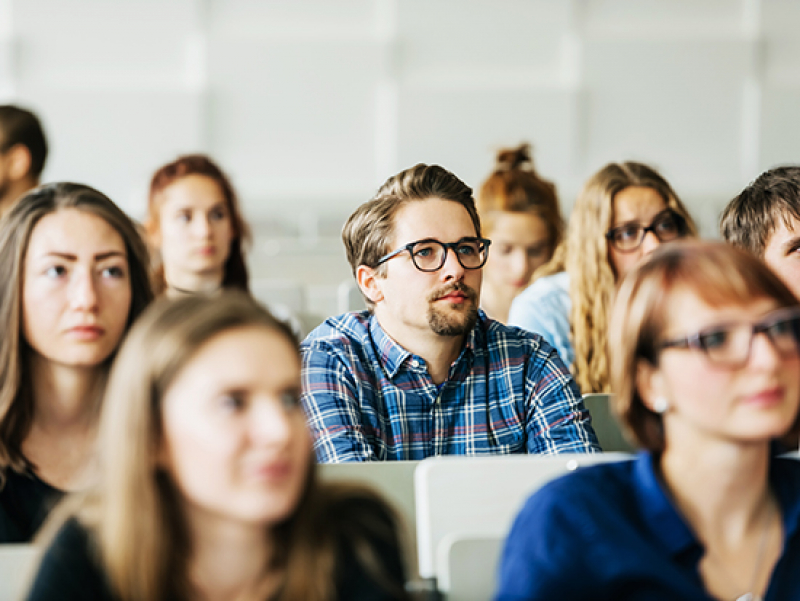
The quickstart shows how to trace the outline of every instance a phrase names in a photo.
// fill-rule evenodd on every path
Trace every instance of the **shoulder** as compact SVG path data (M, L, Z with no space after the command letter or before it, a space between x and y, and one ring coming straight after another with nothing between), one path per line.
M515 301L519 300L526 304L550 301L559 303L569 298L569 274L566 272L559 272L559 273L537 279L529 286L519 294Z
M354 601L404 599L405 569L402 558L401 543L394 511L375 493L368 489L337 485L328 485L327 490L328 503L326 515L335 516L334 537L337 554L337 593L340 598Z
M352 345L362 345L366 343L369 337L369 323L371 315L367 310L358 312L352 312L329 318L308 334L301 344L301 350L304 352L321 347L331 348Z
M603 463L582 468L554 480L546 484L528 499L519 515L520 521L536 523L538 528L553 529L561 529L568 523L572 523L576 529L585 531L594 530L615 516L624 517L633 501L636 460L624 460L617 462Z
M112 598L103 573L98 553L94 544L92 534L74 517L64 523L44 552L42 559L32 585L28 598L35 601L92 599L104 600Z

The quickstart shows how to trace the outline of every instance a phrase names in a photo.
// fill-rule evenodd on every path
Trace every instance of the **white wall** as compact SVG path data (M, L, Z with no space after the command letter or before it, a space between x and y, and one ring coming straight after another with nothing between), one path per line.
M137 218L143 214L147 181L154 168L182 152L209 151L232 176L250 218L258 222L259 242L252 263L257 276L300 280L312 309L322 314L335 311L335 284L350 276L337 238L343 219L390 174L420 161L443 164L475 188L489 172L496 148L531 140L540 171L557 182L564 207L569 208L583 180L608 160L637 159L657 165L690 207L706 235L715 235L717 215L728 199L763 170L775 164L800 161L800 35L800 2L789 0L0 0L0 101L27 104L43 117L53 149L45 178L85 181L107 192Z

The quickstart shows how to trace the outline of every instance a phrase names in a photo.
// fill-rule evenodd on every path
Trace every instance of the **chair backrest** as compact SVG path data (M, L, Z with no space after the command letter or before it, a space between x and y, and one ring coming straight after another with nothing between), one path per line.
M609 394L587 394L583 396L583 401L592 418L592 425L597 436L601 448L606 452L634 452L635 448L624 436L620 425L612 411L610 405L613 395Z
M564 454L551 456L527 455L481 457L436 457L421 461L415 473L417 539L420 576L424 579L438 578L440 570L437 560L437 550L440 543L448 537L468 536L473 537L504 538L523 503L536 489L556 477L583 466L603 462L630 459L630 455L618 453L599 453L595 454ZM493 570L494 566L486 561L486 570ZM488 575L494 581L494 571Z
M440 567L437 583L438 590L450 601L484 601L491 598L495 590L495 576L504 541L503 536L473 535L464 534L454 535L447 535L441 540L437 550L437 563Z
M368 486L380 493L395 509L399 515L405 546L407 564L410 571L415 570L417 562L416 525L416 509L414 487L414 472L420 461L393 461L389 462L378 462L323 464L317 465L322 481L349 481Z
M0 599L4 600L21 598L26 588L29 584L40 552L38 548L31 544L1 544L0 549Z

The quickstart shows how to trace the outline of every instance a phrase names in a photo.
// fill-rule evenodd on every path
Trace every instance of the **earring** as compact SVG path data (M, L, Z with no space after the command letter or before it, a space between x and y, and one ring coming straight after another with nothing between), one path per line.
M665 397L659 396L654 399L653 404L652 410L656 413L660 415L665 413L669 408L669 402Z

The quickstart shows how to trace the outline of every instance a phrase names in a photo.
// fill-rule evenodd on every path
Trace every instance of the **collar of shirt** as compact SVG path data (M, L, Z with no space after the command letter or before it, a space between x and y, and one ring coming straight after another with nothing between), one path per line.
M394 379L406 361L412 369L426 369L424 359L413 354L395 342L382 328L376 316L372 314L369 320L368 329L376 354L389 378ZM468 368L471 368L472 360L475 350L481 348L483 334L481 324L487 319L482 310L479 310L476 324L467 336L465 345L453 365L461 365L463 360L468 360Z
M650 528L654 537L662 542L666 549L675 557L689 552L698 562L703 552L702 545L672 502L656 469L657 455L643 451L638 454L635 467L636 477L633 482L645 524ZM770 464L770 484L781 507L785 541L794 536L800 526L800 483L796 476L796 472L788 462L796 460L786 458L772 457Z

